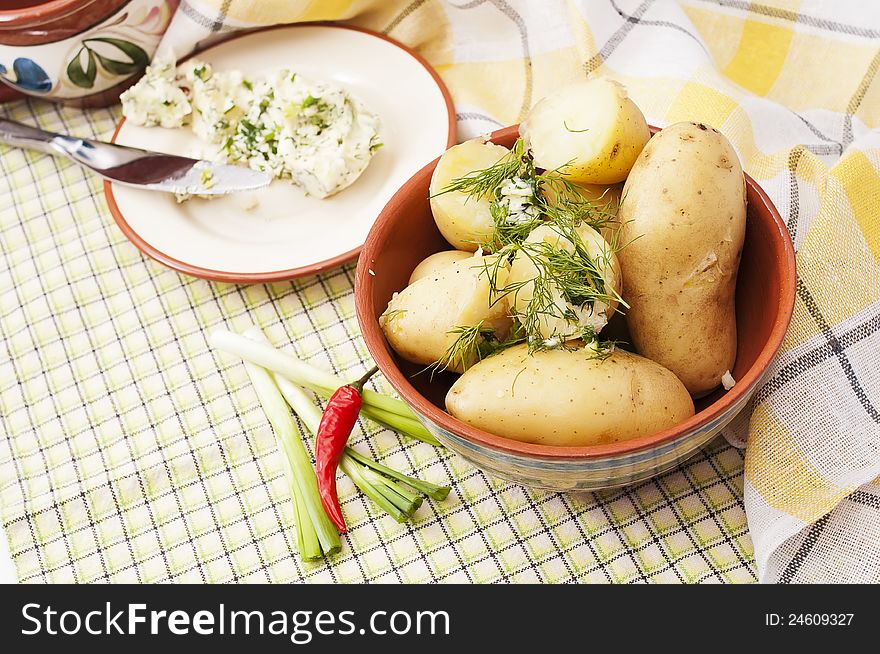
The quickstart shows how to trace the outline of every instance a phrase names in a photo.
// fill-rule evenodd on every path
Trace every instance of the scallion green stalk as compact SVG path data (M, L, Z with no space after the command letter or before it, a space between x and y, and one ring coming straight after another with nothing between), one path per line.
M399 433L421 441L431 445L440 446L441 444L421 423L414 419L402 416L377 408L369 406L364 406L360 409L362 415L379 424Z
M446 486L441 486L406 475L398 471L383 465L366 457L356 450L350 447L346 448L346 454L355 460L376 471L401 482L436 500L442 500L446 498L450 491L450 487Z
M324 511L319 495L315 473L308 454L303 445L301 437L286 402L271 375L267 370L251 363L245 362L246 369L265 413L275 433L278 442L284 452L289 464L290 482L296 516L296 525L300 553L304 559L314 560L341 550L339 534Z
M220 350L236 355L245 360L269 370L288 379L296 384L310 389L324 396L329 396L347 382L328 372L299 360L287 353L278 350L264 340L256 341L244 335L235 334L226 330L216 330L209 337L211 345ZM366 388L361 395L365 405L415 420L414 414L405 402L376 392ZM260 331L248 329L246 334Z
M366 480L363 475L365 468L349 457L343 456L340 462L340 467L347 476L354 482L357 487L375 503L399 523L404 523L411 517L405 513L391 502L375 487Z
M386 479L380 475L370 476L370 467L374 466L387 470L391 470L360 454L356 458L352 456L353 449L347 446L339 467L349 476L358 488L372 499L397 520L402 521L409 517L421 503L421 499L397 488L387 488ZM283 397L313 435L317 434L322 415L320 410L302 389L283 377L274 376ZM249 331L247 335L255 339L256 335ZM389 509L389 502L395 508ZM403 502L398 498L407 498ZM395 474L406 478L400 473Z
M449 488L439 486L410 477L376 462L350 448L346 447L345 452L340 462L340 468L362 492L399 522L404 522L422 505L422 498L397 485L393 480L398 480L420 492L435 499L443 499L449 494ZM285 377L266 371L273 380L282 397L311 433L317 435L322 416L322 412L305 392ZM265 336L260 330L253 328L245 331L245 337L259 343L267 342Z

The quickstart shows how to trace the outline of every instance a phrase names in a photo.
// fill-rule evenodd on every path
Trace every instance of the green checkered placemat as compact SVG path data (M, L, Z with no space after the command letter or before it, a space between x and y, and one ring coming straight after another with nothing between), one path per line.
M369 360L355 320L352 264L316 277L265 286L236 286L183 277L144 257L125 239L108 214L99 181L64 160L0 147L0 429L0 495L2 524L21 581L134 582L182 581L615 582L745 582L757 579L742 501L742 454L719 439L675 471L629 489L568 496L535 491L489 478L450 453L365 424L353 436L354 445L387 464L435 482L452 483L453 491L445 502L426 501L413 523L401 525L382 515L345 479L340 480L340 497L351 529L340 554L323 563L303 563L294 551L293 511L284 477L284 461L241 364L209 350L205 335L220 325L236 331L256 322L275 344L350 378ZM80 111L21 101L1 108L9 118L59 131L107 138L115 125L117 110ZM376 381L379 390L391 391L383 379Z

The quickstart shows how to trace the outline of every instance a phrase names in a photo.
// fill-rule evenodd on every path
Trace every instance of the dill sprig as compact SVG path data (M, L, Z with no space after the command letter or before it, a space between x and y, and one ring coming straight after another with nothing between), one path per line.
M613 209L613 201L610 197L603 205L594 204L583 196L579 187L562 175L564 167L543 173L537 176L541 191L539 195L539 208L549 222L559 222L579 224L588 224L598 231L616 219L616 213Z
M514 323L506 338L499 339L494 329L485 327L483 320L478 325L457 327L446 333L457 334L456 340L449 346L440 359L426 368L432 375L453 368L458 368L465 370L473 365L510 347L526 342L527 336L519 323Z
M486 272L495 301L505 297L515 306L518 294L527 286L531 292L528 304L515 316L521 324L531 351L550 345L556 346L578 336L577 329L580 317L575 310L593 310L599 303L609 306L616 303L628 309L628 305L610 283L608 277L617 247L616 233L611 243L605 243L599 251L593 254L578 230L578 225L571 221L558 221L549 225L560 237L560 243L549 243L545 241L529 242L508 246L504 254L508 256L527 257L537 273L531 278L499 284L498 269L500 262L486 263ZM542 328L551 319L561 320L572 325L571 333L545 334ZM580 334L580 337L596 339L594 334ZM571 247L559 247L567 242Z
M457 326L446 333L457 335L453 343L449 346L440 359L425 368L433 374L447 370L451 368L464 370L486 357L490 351L486 348L490 342L497 341L494 328L484 327L484 320L475 325L465 326Z
M592 202L582 195L582 189L564 176L569 163L549 171L538 171L523 140L517 139L510 151L493 165L454 179L436 195L458 191L472 198L489 198L494 230L488 241L476 244L485 252L498 255L482 259L490 290L490 307L505 298L514 307L518 295L527 285L532 295L525 309L516 313L513 327L507 337L501 339L482 322L471 326L457 326L448 333L457 336L440 359L426 368L431 374L452 368L463 369L514 345L527 343L530 352L553 348L576 349L574 342L579 338L601 358L607 357L616 345L613 341L601 341L591 327L579 326L584 311L592 311L599 305L629 307L608 279L615 253L621 249L618 230L611 230L610 242L604 241L598 252L592 252L579 231L585 224L598 231L617 220L611 197L604 205ZM528 257L537 272L533 278L512 282L503 273L518 256ZM526 242L532 231L543 224L551 227L559 236L559 243ZM545 335L541 329L549 319L556 319L571 324L571 333ZM515 211L511 207L511 195L515 196Z
M615 219L610 200L603 206L597 206L581 194L578 186L565 177L565 171L571 164L565 164L555 169L541 172L535 168L533 159L523 140L519 138L508 153L491 166L455 178L434 196L452 192L460 192L471 198L489 198L494 231L486 241L475 243L486 252L496 252L510 245L522 243L534 228L548 222L585 223L598 230ZM505 194L506 184L512 181L520 182L531 187L531 192L523 201L524 207L533 207L531 212L511 212L511 198Z
M500 200L496 200L490 204L490 210L493 221L493 232L487 240L478 244L481 249L487 252L499 252L508 246L515 245L522 243L534 229L545 222L544 216L540 213L526 220L510 221L509 207Z
M407 310L403 309L394 309L390 310L387 310L382 314L380 318L386 323L407 313Z
M502 157L493 165L486 168L470 172L464 176L455 178L446 186L431 197L453 192L459 192L473 198L486 197L495 197L496 191L505 181L514 177L524 164L523 158L532 158L527 153L522 139L518 139L511 150Z

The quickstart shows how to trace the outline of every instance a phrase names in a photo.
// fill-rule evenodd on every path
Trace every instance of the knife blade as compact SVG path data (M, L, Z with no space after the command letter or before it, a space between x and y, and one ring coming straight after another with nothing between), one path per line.
M202 160L54 133L0 118L0 142L15 146L67 157L111 182L144 189L183 194L217 195L240 191L254 190L267 186L273 178L270 174L240 166L214 163Z

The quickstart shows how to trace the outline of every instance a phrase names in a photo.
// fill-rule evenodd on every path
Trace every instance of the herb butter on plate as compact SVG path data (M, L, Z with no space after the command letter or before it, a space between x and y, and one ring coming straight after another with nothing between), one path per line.
M290 180L310 195L325 199L349 186L361 175L380 146L378 116L343 88L330 82L313 82L285 68L250 78L239 71L214 71L208 63L192 60L175 70L171 62L155 62L138 83L122 95L123 115L133 123L146 126L179 127L189 125L206 147L196 155L220 163L245 163L254 169L269 172L278 178Z

